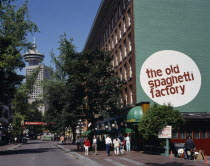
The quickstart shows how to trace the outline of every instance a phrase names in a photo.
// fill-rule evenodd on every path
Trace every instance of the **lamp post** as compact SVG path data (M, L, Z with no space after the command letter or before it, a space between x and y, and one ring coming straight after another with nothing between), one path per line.
M0 143L1 145L1 141L3 133L3 128L1 122L0 125Z
M9 145L11 142L10 141L12 140L11 137L11 133L13 130L12 124L10 123L8 127L8 133L9 139L8 137L9 140Z
M81 119L78 121L77 128L78 131L79 129L80 138L82 133L83 127L83 123Z

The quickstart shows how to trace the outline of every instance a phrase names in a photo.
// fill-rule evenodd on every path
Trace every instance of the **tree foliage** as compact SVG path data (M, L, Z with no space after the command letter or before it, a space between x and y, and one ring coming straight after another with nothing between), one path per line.
M17 8L14 0L1 0L0 3L0 78L1 82L0 87L0 99L2 103L6 104L10 104L13 97L15 93L16 87L18 85L20 85L24 77L16 73L16 70L21 70L25 65L22 58L21 54L21 50L24 48L30 47L30 43L26 40L29 33L37 32L37 26L33 22L29 20L28 13L27 2L22 5L21 7Z
M65 35L61 36L60 45L59 49L60 53L58 57L53 56L53 60L56 66L56 70L54 75L54 79L46 82L45 91L45 97L48 101L49 105L49 110L47 113L46 119L50 120L56 123L57 127L63 130L67 126L71 126L74 130L76 126L79 119L86 119L93 124L95 123L94 114L100 114L104 117L108 117L118 113L119 111L119 95L121 86L121 82L118 78L114 76L113 70L110 64L111 62L111 57L109 53L99 50L94 50L86 52L77 52L75 47L72 43L72 39L68 40ZM56 99L55 96L60 96Z
M26 82L22 84L22 85L18 87L16 92L12 101L12 109L14 113L13 118L13 124L12 124L14 129L13 131L13 135L16 136L16 137L21 135L22 127L23 125L25 125L20 122L29 121L42 121L42 117L41 113L37 108L39 104L40 103L36 101L32 103L28 103L29 95L31 92L36 81L38 75L40 71L40 68L36 68L32 74L32 75L27 76ZM35 126L37 127L30 127L28 128L37 132L40 132L41 130L40 126Z
M165 105L159 106L161 105L154 104L150 109L146 111L146 112L140 120L139 127L140 132L147 141L148 139L150 143L155 143L155 139L156 141L158 137L158 130L163 128L168 125L171 126L173 130L177 130L184 125L185 121L182 114L181 115L180 111L176 110L170 105Z

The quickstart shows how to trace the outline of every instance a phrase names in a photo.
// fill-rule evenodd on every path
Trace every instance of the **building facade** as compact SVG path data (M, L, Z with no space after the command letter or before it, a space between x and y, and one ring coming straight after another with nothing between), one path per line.
M102 0L85 45L84 50L98 48L111 51L112 63L115 72L120 78L125 80L126 84L121 94L121 102L123 107L136 105L140 105L144 111L155 102L149 93L146 93L141 80L142 78L141 73L142 67L149 57L155 53L162 51L173 50L170 52L180 52L188 56L196 65L201 78L199 83L192 84L191 89L188 82L185 87L189 94L186 98L193 98L189 102L175 106L181 112L182 112L188 123L179 131L174 131L172 142L184 142L187 135L191 135L196 143L197 148L205 151L209 156L210 138L210 112L209 108L210 90L209 81L210 60L209 55L210 49L209 45L210 41L207 34L210 34L210 2L207 0L198 1L188 0L174 0L170 1L158 0ZM148 68L153 69L158 64L163 66L166 60L161 58L154 60ZM176 94L173 100L178 100L185 95ZM193 95L195 87L199 87L197 93L192 97L191 92ZM190 67L187 59L184 66ZM170 99L172 96L167 96L163 99ZM192 72L196 68L192 68ZM170 57L168 61L170 62Z
M44 92L43 85L43 81L46 79L50 79L50 72L49 67L46 66L42 64L40 64L44 58L44 55L41 54L34 48L25 54L23 56L26 62L29 62L29 66L26 67L26 76L31 75L34 71L34 70L39 68L39 72L37 76L37 77L30 94L29 95L29 103L31 103L38 100L42 100L43 98L43 90ZM47 105L46 103L42 104L40 103L38 107L38 110L44 114L47 110Z

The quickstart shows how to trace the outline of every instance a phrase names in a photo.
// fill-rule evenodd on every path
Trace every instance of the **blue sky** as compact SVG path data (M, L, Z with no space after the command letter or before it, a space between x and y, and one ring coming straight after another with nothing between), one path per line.
M45 54L44 64L50 66L51 63L50 60L49 52L53 49L56 55L58 55L57 49L59 45L58 43L61 35L66 33L68 37L74 39L74 43L78 51L81 51L83 48L90 30L101 1L102 0L29 0L29 15L31 20L36 23L39 28L40 33L35 34L36 41L38 52ZM33 37L29 37L29 41L33 41Z

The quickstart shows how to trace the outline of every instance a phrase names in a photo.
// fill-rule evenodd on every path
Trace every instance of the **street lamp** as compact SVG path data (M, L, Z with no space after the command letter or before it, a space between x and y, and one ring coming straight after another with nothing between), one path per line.
M78 121L77 128L78 131L79 129L80 138L82 133L83 127L83 123L81 119Z
M3 128L1 122L0 125L0 142L1 144L1 139L3 134L2 131L3 133Z
M11 140L12 140L11 137L11 133L13 129L11 122L8 127L8 132L9 140L9 145Z

